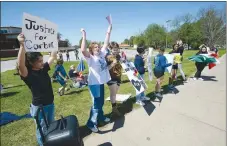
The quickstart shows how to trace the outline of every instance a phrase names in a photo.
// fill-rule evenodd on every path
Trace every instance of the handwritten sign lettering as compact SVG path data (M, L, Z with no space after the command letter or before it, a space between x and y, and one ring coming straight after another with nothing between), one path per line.
M25 38L25 43L24 43L26 51L29 52L49 52L58 50L57 31L57 25L47 20L34 16L30 15L31 14L24 13L23 18L23 22L22 33L24 34Z
M128 78L132 84L136 91L136 94L139 94L147 89L147 85L146 84L139 74L135 67L133 62L126 61L122 61L121 64L122 67L125 71L128 77Z

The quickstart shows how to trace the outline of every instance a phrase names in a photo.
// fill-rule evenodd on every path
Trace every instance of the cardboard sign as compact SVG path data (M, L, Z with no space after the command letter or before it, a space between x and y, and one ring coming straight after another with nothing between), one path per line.
M47 52L56 51L58 50L57 29L57 25L47 20L34 16L30 15L31 14L24 13L23 16L23 20L22 33L23 33L25 37L25 41L24 45L27 52Z
M137 95L144 91L145 91L145 90L147 87L146 83L144 81L140 75L139 74L136 68L135 67L133 62L130 62L126 60L122 62L121 63L122 67L125 71L128 77L128 78L132 84L136 91L136 93Z
M147 59L148 72L149 76L149 80L152 81L152 77L153 79L152 74L153 74L152 69L152 58L153 48L149 48L149 51Z
M166 56L167 62L168 63L172 63L173 65L174 55L172 54L164 54L165 58ZM165 71L171 73L172 67L173 66L170 66L166 68Z

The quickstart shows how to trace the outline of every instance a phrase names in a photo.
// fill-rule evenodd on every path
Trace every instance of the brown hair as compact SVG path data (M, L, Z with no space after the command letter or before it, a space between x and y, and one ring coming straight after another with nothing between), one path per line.
M93 50L96 44L100 46L99 43L95 42L91 42L89 46L89 52L92 56L93 54Z
M112 51L113 48L119 48L119 44L118 43L113 41L114 42L109 43L109 47Z

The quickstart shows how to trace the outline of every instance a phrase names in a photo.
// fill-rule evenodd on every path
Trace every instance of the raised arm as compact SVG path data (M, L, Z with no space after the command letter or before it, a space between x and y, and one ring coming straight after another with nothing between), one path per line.
M55 60L57 59L57 51L53 51L52 50L51 55L48 61L49 66L51 66L51 65L54 61Z
M90 58L90 54L87 50L86 45L86 33L84 29L81 29L82 36L81 49L82 52L85 57Z
M112 29L112 24L110 24L107 30L106 37L104 43L104 44L101 51L105 51L103 50L107 49L108 45L109 45L110 37Z
M27 67L26 67L25 63L26 59L25 54L26 52L24 46L24 42L25 38L23 34L19 34L17 38L20 44L20 48L18 54L18 64L19 74L23 77L27 77L28 73Z

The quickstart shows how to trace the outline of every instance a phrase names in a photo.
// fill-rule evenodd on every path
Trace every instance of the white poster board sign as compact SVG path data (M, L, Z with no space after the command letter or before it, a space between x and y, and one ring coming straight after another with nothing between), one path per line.
M148 70L149 80L152 81L152 73L153 75L152 68L152 58L153 48L149 48L149 52L147 58L147 62Z
M130 62L126 60L121 63L122 67L125 71L128 77L128 78L132 84L136 91L136 93L137 95L143 92L147 87L146 83L144 81L139 74L136 68L135 67L133 62Z
M172 54L164 54L165 58L166 56L167 62L168 63L172 63L173 65L174 55ZM168 67L166 67L165 71L171 73L172 67L172 65Z
M58 30L57 29L57 25L47 20L34 16L30 15L31 14L24 13L23 16L23 20L22 33L23 33L25 37L25 41L24 45L27 52L46 52L57 51L58 49L58 45L57 34Z

